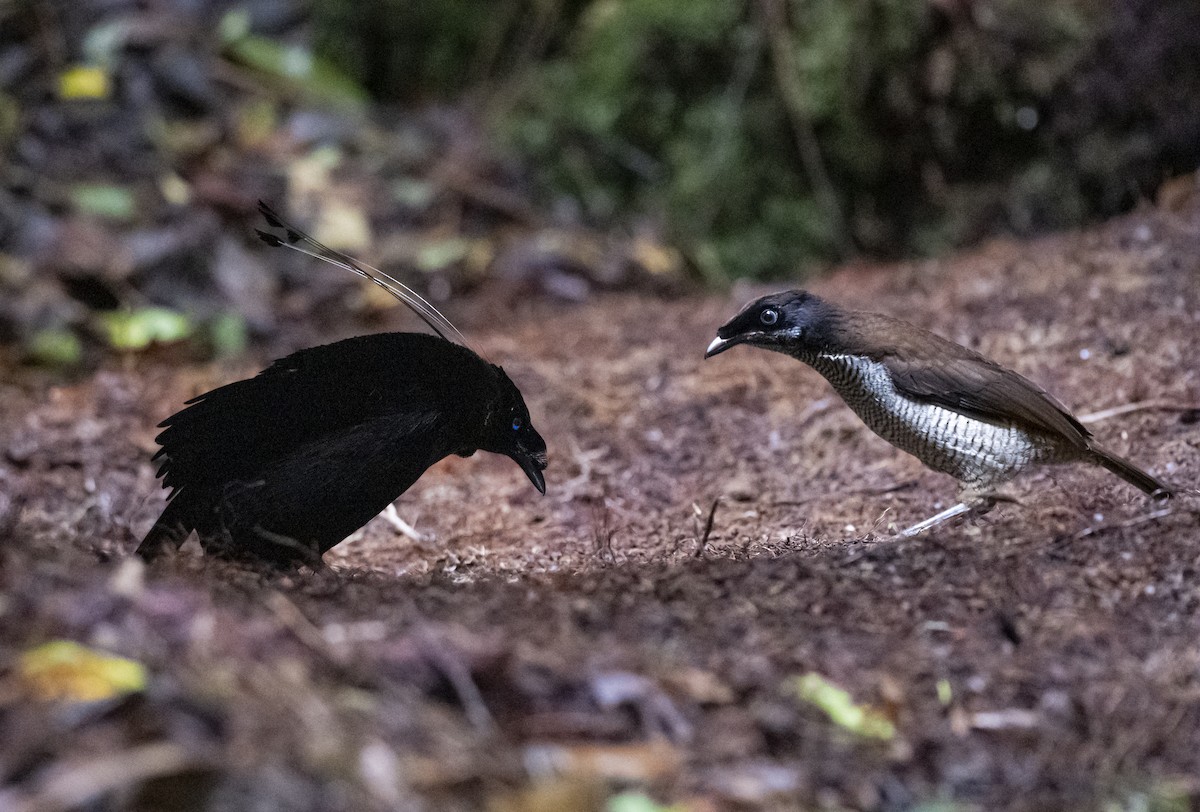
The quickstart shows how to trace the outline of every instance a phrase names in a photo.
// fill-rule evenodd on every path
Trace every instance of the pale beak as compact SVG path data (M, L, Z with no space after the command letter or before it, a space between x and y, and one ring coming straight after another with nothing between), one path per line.
M728 338L722 338L718 335L708 346L704 356L706 359L716 355L738 344L742 343L745 339L740 336L735 336Z

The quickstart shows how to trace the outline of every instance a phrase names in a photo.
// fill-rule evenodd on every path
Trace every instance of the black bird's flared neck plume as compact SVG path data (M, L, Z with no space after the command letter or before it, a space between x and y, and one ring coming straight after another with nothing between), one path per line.
M258 204L258 208L270 227L284 230L284 237L257 229L256 233L262 241L273 247L284 247L329 263L346 270L376 285L410 309L440 337L452 343L458 343L482 356L466 339L463 335L439 310L413 289L381 270L328 247L286 221L261 199Z

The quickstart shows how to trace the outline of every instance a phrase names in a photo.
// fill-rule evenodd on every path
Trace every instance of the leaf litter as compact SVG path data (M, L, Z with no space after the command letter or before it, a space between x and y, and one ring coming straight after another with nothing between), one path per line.
M126 356L87 376L9 366L0 384L0 690L0 806L16 809L106 808L447 809L1097 809L1170 789L1171 802L1200 802L1200 642L1200 525L1191 495L1149 520L1147 504L1101 472L1077 466L1040 470L1021 479L1021 500L978 520L898 543L886 534L945 505L955 486L879 441L835 401L817 375L791 360L748 351L701 362L711 331L760 288L700 299L600 295L577 307L537 300L512 317L484 297L464 303L464 328L518 380L551 444L550 491L537 499L501 460L452 458L432 469L396 506L418 538L379 518L327 555L328 570L279 574L200 559L192 546L147 570L126 558L162 504L150 460L155 425L187 397L259 368L248 360L199 365L156 353ZM1142 211L1093 231L1023 244L1001 239L962 257L908 266L848 268L813 287L829 298L902 316L977 348L1039 381L1074 409L1112 415L1093 427L1106 444L1186 488L1200 481L1200 425L1183 405L1200 403L1200 208ZM145 688L91 703L26 702L12 686L24 655L56 640L140 666ZM830 708L857 725L880 712L906 746L883 746L829 721ZM821 675L826 709L820 712L780 687L805 673ZM380 329L409 329L385 312Z

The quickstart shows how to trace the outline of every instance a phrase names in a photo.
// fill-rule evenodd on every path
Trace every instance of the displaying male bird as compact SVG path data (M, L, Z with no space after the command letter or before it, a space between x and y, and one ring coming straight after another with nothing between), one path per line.
M1034 464L1080 461L1100 465L1141 490L1158 498L1171 497L1172 490L1157 478L1099 445L1086 428L1060 403L1029 380L964 347L908 323L882 314L844 310L802 290L772 293L753 302L718 330L704 357L711 357L742 343L787 354L815 368L872 431L935 470L953 475L961 484L960 503L902 532L910 536L967 512L985 512L999 499L993 489Z
M167 507L136 551L148 560L167 547L178 547L194 529L206 553L263 560L281 566L319 564L321 555L391 504L433 464L452 453L466 457L481 449L513 458L540 493L545 493L546 444L533 426L523 396L501 367L489 363L469 348L446 337L462 335L424 299L389 276L321 245L259 204L270 225L284 230L284 237L258 232L263 241L321 258L372 281L408 305L438 334L394 333L362 336L299 351L275 362L255 377L231 383L188 401L187 407L162 423L157 455L164 488L172 489Z

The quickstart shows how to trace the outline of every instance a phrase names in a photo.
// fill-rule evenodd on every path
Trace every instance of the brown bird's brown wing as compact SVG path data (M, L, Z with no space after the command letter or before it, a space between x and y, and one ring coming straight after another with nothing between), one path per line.
M941 361L935 365L891 357L881 359L890 372L899 391L919 401L931 403L989 422L1005 424L1014 421L1034 429L1063 438L1082 449L1088 447L1089 432L1053 398L1019 374L982 360L958 359Z
M932 403L981 420L1003 424L1016 421L1030 428L1060 437L1085 450L1090 444L1090 432L1059 402L1035 384L1014 371L1004 368L969 349L932 333L907 325L907 330L889 330L894 320L884 317L871 325L871 332L887 331L892 338L891 347L871 354L888 369L898 391L921 402ZM897 335L904 335L900 345L894 342ZM880 340L875 347L887 346Z

